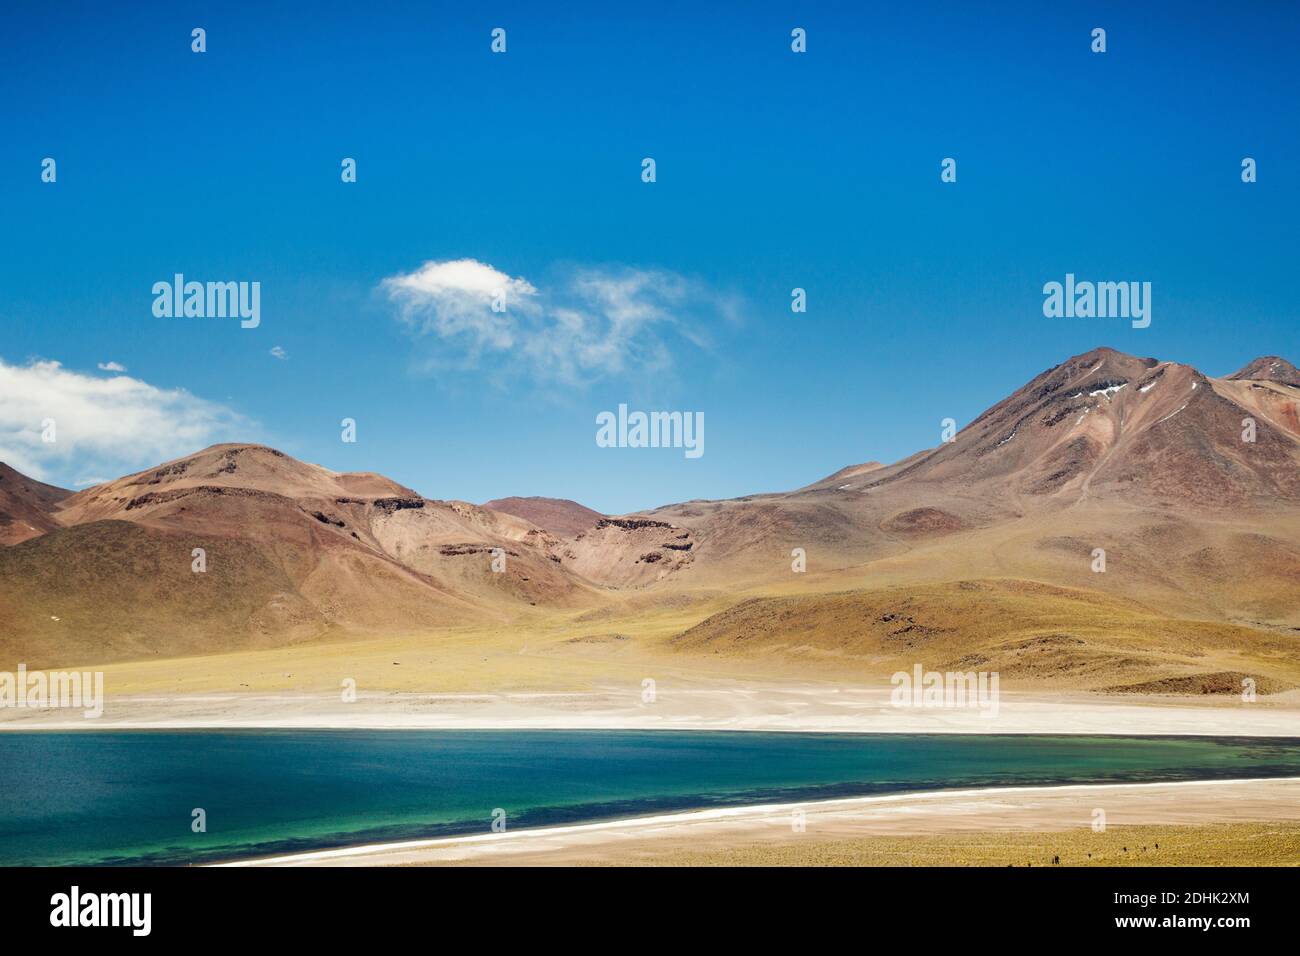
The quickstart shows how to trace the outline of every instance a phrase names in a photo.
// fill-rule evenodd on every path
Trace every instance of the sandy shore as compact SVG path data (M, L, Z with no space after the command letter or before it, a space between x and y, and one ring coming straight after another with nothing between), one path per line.
M109 696L101 718L85 719L78 710L0 708L0 730L39 730L233 728L719 730L892 733L1171 734L1237 736L1300 736L1300 699L1293 693L1246 704L1238 699L1146 697L1003 692L995 715L973 709L893 708L887 687L856 687L818 682L765 683L717 681L707 684L660 682L653 703L643 702L639 684L599 686L584 692L456 693L361 692L353 702L344 702L339 695L289 691Z
M1269 821L1278 824L1282 847L1274 845L1272 862L1300 862L1300 777L1268 780L1009 788L892 795L677 813L608 822L330 850L227 864L296 866L461 865L553 865L723 861L746 862L744 852L735 860L738 847L765 862L804 847L870 846L871 841L912 837L943 838L954 848L970 837L1060 832L1059 845L1074 848L1093 845L1094 851L1077 850L1081 863L1085 852L1111 855L1114 862L1129 862L1128 847L1111 846L1130 832L1159 843L1161 833L1189 827L1217 827L1214 834L1231 833L1231 826ZM1100 810L1104 814L1106 834L1093 829ZM1156 852L1134 842L1133 859L1140 853Z

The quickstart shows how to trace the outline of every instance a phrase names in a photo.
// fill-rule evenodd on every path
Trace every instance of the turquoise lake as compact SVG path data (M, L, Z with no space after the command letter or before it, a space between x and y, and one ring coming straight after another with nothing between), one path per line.
M184 864L384 841L490 831L494 808L505 809L509 829L618 818L674 810L952 788L1300 776L1300 739L1165 737L791 734L736 732L402 731L252 731L0 733L0 865L111 864ZM193 809L206 810L207 833L191 832Z

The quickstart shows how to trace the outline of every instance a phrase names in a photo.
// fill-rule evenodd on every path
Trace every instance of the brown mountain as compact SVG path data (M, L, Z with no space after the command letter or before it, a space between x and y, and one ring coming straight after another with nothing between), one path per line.
M910 483L951 482L982 491L986 497L1016 495L1074 501L1103 497L1215 508L1300 501L1300 452L1293 429L1267 418L1259 420L1255 443L1242 441L1243 420L1254 408L1235 386L1211 381L1190 366L1133 357L1108 349L1096 349L1049 370L982 414L958 434L956 440L876 479L874 486L904 480Z
M482 507L518 517L556 535L571 537L595 527L598 522L606 516L571 500L543 497L508 497L485 502Z
M0 545L10 545L38 536L59 526L50 514L59 501L69 496L72 492L28 478L0 461Z
M1164 679L1212 683L1262 658L1284 662L1300 628L1300 395L1290 364L1268 356L1223 379L1209 378L1190 366L1100 348L1048 369L938 444L891 465L855 464L795 491L670 505L639 514L607 517L564 499L508 498L481 505L430 499L374 473L335 473L258 445L223 445L72 495L0 470L0 509L17 517L29 539L0 549L0 652L34 663L166 656L313 641L335 636L427 632L488 622L507 634L525 622L591 622L619 617L672 623L662 648L674 654L770 656L788 666L871 670L905 657L943 665L980 660L1038 679L1101 688ZM191 571L193 548L205 548L207 572ZM1093 570L1098 548L1106 552L1106 571Z
M1209 378L1187 366L1097 348L1044 372L965 426L952 439L887 467L843 471L795 492L666 506L647 514L691 530L696 558L686 574L700 587L756 586L788 576L793 548L805 549L808 572L852 583L862 568L873 582L939 581L994 574L1099 589L1153 604L1171 613L1194 613L1227 619L1300 625L1300 395L1278 382ZM1107 574L1089 574L1092 549L1105 548L1110 562ZM1253 420L1253 441L1245 440L1247 419Z
M1230 380L1272 381L1300 389L1300 370L1286 360L1276 356L1264 356L1254 360L1236 372L1226 377Z
M505 619L543 601L555 607L578 600L589 586L561 568L554 552L560 540L519 519L462 502L430 500L383 477L367 473L337 473L256 445L217 445L193 455L65 497L50 515L55 525L40 536L0 550L0 643L23 651L29 662L89 655L102 660L281 644L339 634L384 632ZM206 571L193 571L195 549L203 549ZM493 558L503 558L502 572L493 571Z

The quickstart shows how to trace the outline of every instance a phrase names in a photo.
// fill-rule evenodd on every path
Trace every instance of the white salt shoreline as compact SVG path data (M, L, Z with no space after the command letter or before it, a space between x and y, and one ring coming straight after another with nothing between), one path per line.
M1114 819L1112 825L1152 823L1190 824L1255 820L1300 820L1300 777L1227 779L1157 783L1079 784L929 791L697 810L552 827L364 845L226 862L217 867L366 865L475 862L510 864L520 862L573 862L589 852L608 851L614 844L635 845L690 841L706 836L742 844L789 828L793 812L804 812L809 833L817 833L819 820L826 819L825 835L858 836L1086 827L1091 820L1089 808L1102 803Z
M591 691L451 694L363 693L352 703L343 703L336 695L295 692L204 693L196 695L108 697L103 717L89 721L74 711L0 709L0 730L358 729L491 730L721 730L778 732L1152 735L1300 737L1300 694L1252 703L1198 698L1104 697L1098 695L1003 692L996 718L974 709L891 707L888 689L792 683L662 687L655 703L645 704L628 688L610 686Z

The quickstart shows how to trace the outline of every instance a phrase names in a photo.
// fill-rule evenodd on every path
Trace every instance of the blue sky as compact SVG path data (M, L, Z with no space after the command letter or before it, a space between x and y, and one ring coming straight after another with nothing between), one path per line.
M1226 373L1265 353L1300 361L1295 284L1298 223L1296 7L1282 4L854 4L777 3L625 5L571 4L230 4L34 5L4 12L0 176L0 358L11 371L0 397L0 454L66 486L143 467L193 441L256 439L338 470L378 470L432 497L481 501L510 494L567 496L609 512L800 486L852 462L896 459L936 443L942 417L964 423L1047 367L1101 344ZM507 335L492 337L441 299L403 308L383 281L454 260L475 260L527 285ZM1070 272L1083 279L1151 281L1154 319L1146 330L1119 319L1045 319L1041 286ZM189 279L261 282L261 326L246 331L231 319L154 317L150 287L179 271ZM704 412L707 451L597 448L595 415L618 406ZM46 404L65 416L55 448L31 442ZM136 383L123 394L94 384L122 374ZM790 52L791 28L807 29L808 53ZM1240 161L1255 157L1260 181L1242 184ZM357 159L358 182L340 182L341 158ZM791 288L807 289L808 312L790 312ZM507 29L507 53L489 52L492 28ZM957 159L957 183L940 183L942 158ZM207 29L207 53L191 53L191 28ZM1090 52L1090 30L1107 29L1107 53ZM339 421L356 419L358 442L341 443ZM40 182L42 158L57 159L57 183ZM657 183L641 182L642 158L657 160ZM574 369L558 360L594 343Z

